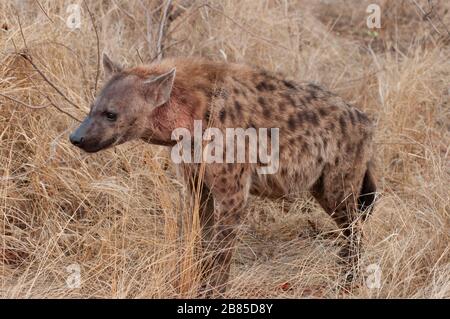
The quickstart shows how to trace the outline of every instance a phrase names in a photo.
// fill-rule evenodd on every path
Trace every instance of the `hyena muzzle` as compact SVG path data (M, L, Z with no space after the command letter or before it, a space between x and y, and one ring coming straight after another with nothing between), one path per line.
M353 268L358 262L361 223L369 213L375 200L376 187L372 173L373 129L371 122L365 114L336 95L314 84L291 81L280 75L249 66L190 58L166 59L148 66L124 69L104 56L104 69L108 80L92 105L89 114L77 130L69 137L73 144L88 152L95 152L137 138L149 143L169 146L177 143L172 138L172 132L179 127L192 131L194 120L202 121L204 128L213 126L223 131L227 128L279 128L279 169L273 174L258 175L257 170L261 163L180 163L177 168L191 194L201 192L200 218L203 234L203 243L212 253L204 260L202 288L207 294L224 292L228 278L237 225L242 221L249 194L292 201L306 191L310 192L327 213L333 218L347 240L341 252L343 259Z

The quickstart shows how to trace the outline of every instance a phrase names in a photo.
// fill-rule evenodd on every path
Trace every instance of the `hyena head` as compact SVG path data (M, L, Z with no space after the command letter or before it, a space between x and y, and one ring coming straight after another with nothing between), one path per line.
M147 133L148 122L154 109L168 102L175 77L175 69L163 74L152 75L147 78L143 78L131 73L124 72L121 67L111 61L108 56L103 55L103 65L105 74L109 79L96 98L88 115L80 125L70 136L71 143L87 152L96 152L109 147L121 144L127 141L140 138Z

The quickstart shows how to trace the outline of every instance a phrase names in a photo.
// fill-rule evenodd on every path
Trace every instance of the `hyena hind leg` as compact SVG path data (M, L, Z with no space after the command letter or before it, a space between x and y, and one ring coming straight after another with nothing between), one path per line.
M366 171L364 177L362 184L360 193L358 199L358 209L363 215L364 222L369 216L373 209L373 205L376 199L376 185L375 180L372 173L371 164L369 163Z
M366 208L371 207L374 200L375 184L369 170L366 165L359 167L349 167L347 171L338 170L337 167L326 166L323 171L320 177L312 187L311 193L323 208L333 219L341 230L344 236L346 241L340 252L343 262L350 270L347 274L347 280L351 281L357 272L360 257L361 243L361 224L369 210Z

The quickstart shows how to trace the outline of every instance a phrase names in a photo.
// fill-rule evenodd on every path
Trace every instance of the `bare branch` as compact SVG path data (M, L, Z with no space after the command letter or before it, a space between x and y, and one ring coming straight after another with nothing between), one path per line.
M43 96L49 101L50 105L57 109L58 111L62 113L79 122L81 122L81 120L80 120L68 112L59 107L58 105L53 102L53 101L48 95L41 91L37 89L37 92ZM33 83L34 87L37 88L37 86L33 79L28 76L27 76L29 80Z
M173 47L178 44L186 41L187 39L188 38L183 38L185 39L182 39L178 41L174 42L167 46L163 47L161 52L163 53L170 48ZM156 54L150 59L150 63L154 62L157 59L158 55Z
M172 0L167 0L166 5L164 9L162 18L160 24L158 33L157 48L157 59L158 61L162 59L162 44L164 33L166 21L168 15L168 11L170 10L172 4Z
M417 0L411 0L423 15L423 18L427 20L435 31L437 33L440 35L441 35L441 33L436 27L433 23L432 18L431 20L429 12L428 15L422 8L416 1Z
M27 54L23 53L19 53L19 57L20 56L30 63L32 66L39 74L43 79L46 82L61 96L70 104L75 107L81 110L81 107L76 104L70 100L67 96L52 83L46 76L37 66Z
M147 21L146 26L147 30L146 35L146 39L149 51L149 54L151 54L153 45L153 36L152 32L153 20L152 16L147 9L146 15L146 19Z
M62 113L63 113L70 117L76 121L80 123L82 122L82 121L71 114L62 109L58 106L47 96L45 96L52 106L56 108L56 109Z
M0 93L0 97L1 96L16 103L31 109L42 109L47 107L51 104L49 104L42 106L34 106L21 101L12 97L11 96Z
M31 64L32 66L49 85L71 105L81 110L81 107L79 106L73 102L47 78L43 72L39 69L29 56L25 53L21 53L17 52L17 54L23 58ZM23 31L22 24L21 26L20 16L16 13L17 16L19 27L23 42L24 42L24 46L27 52L29 51ZM17 51L17 46L16 49Z
M144 65L144 62L142 58L138 49L136 48L135 50L142 65L143 63Z
M7 95L0 93L0 97L1 96L7 99L23 106L30 109L43 109L48 107L51 106L55 107L58 111L66 115L79 122L82 122L77 118L75 117L71 114L62 109L50 100L49 96L45 96L50 103L46 105L42 106L37 106L31 105L19 100Z
M261 40L273 46L281 48L289 52L293 51L285 46L268 38L262 36L257 34L251 30L247 28L241 24L221 10L212 6L208 3L204 3L194 8L192 12L184 17L182 21L181 21L170 30L167 35L171 34L177 29L193 15L202 8L206 7L220 14L230 21L245 32L251 35L256 38Z
M94 95L96 95L98 86L98 83L100 71L100 44L98 31L94 20L94 17L87 4L85 0L84 1L84 3L89 14L92 25L93 26L96 37L97 57L97 67L96 74L94 91Z
M55 23L54 22L50 17L46 11L44 9L39 1L40 0L35 0L36 4L37 3L41 10L45 15L51 23Z
M437 18L442 27L444 28L447 33L449 40L450 38L450 31L448 27L443 21L440 15L436 12L435 11L435 15ZM431 13L434 9L434 5L432 0L428 0L429 5L431 9L430 10Z

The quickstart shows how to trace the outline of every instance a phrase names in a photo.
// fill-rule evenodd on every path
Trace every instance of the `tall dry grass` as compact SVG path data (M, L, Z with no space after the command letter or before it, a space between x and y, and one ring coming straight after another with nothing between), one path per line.
M425 19L415 3L429 12L429 1L378 1L382 10L382 29L376 34L367 32L365 10L372 1L342 0L331 1L285 0L235 1L202 1L174 1L181 13L170 24L164 38L165 56L200 55L215 59L250 63L285 73L302 81L320 82L370 114L376 124L376 156L379 199L372 216L364 226L364 250L361 262L362 274L348 293L339 292L338 242L336 226L309 197L301 198L289 210L283 209L283 203L251 198L245 223L241 228L227 297L450 298L450 167L449 163L450 125L450 53L448 33L450 2L433 0L432 13ZM158 36L159 1L88 1L93 22L85 5L79 1L83 8L81 29L72 31L66 26L68 1L29 0L9 1L0 2L0 227L0 297L69 297L142 298L194 297L198 285L199 261L194 249L198 230L196 215L183 205L180 195L183 187L176 181L166 149L137 142L88 156L71 146L66 137L77 123L62 110L79 119L87 112L94 95L98 68L97 30L100 52L106 51L124 64L131 65L148 62L155 56ZM377 264L381 270L381 286L372 290L365 284L366 266ZM66 284L71 263L81 266L81 288L71 290ZM26 54L41 71L66 97L59 95L19 53ZM11 99L30 105L49 107L33 110Z

